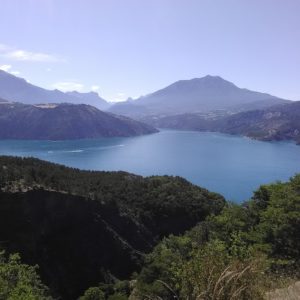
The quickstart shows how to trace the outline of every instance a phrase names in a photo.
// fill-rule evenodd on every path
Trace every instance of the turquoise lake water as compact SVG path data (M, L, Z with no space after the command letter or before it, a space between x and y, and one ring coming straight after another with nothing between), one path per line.
M300 146L287 142L261 142L242 137L233 136L215 133L204 133L194 132L164 130L156 134L129 138L104 138L93 140L55 141L34 141L0 140L0 155L30 156L82 169L103 170L122 170L142 175L180 175L193 183L224 195L227 200L238 202L248 199L259 185L280 180L285 181L298 172L300 173Z

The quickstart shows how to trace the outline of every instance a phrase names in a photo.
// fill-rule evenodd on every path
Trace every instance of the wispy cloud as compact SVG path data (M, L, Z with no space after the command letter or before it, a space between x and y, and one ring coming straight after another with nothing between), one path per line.
M16 51L11 51L4 54L5 57L14 60L23 61L42 62L57 62L61 61L60 59L52 55L42 53L38 53L21 50L14 50Z
M117 96L114 96L111 100L111 102L122 102L126 100L127 98L125 93L121 92L120 92L115 95Z
M6 65L1 65L0 68L0 70L2 70L16 76L21 74L19 71L15 70L10 70L12 69L12 65L4 64Z
M100 88L100 87L96 85L92 85L91 88L92 91L97 92Z
M66 81L64 82L58 82L52 85L53 87L54 88L60 90L64 92L69 91L76 91L80 92L84 89L84 85L80 83L76 82L72 82Z
M7 72L9 72L9 70L13 67L11 65L5 64L6 65L1 65L0 68L0 70Z
M3 44L0 44L0 51L8 51L11 47L8 46Z
M0 56L7 59L17 61L39 62L61 62L65 60L63 58L54 55L45 53L28 51L23 49L18 49L7 45L1 44L0 45Z

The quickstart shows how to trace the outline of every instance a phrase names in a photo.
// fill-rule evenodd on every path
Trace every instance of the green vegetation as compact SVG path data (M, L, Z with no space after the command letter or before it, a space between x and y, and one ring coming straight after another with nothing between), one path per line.
M17 254L12 254L7 259L3 250L0 254L0 299L17 300L49 300L53 299L48 295L48 289L42 284L38 274L37 273L37 267L34 267L21 263L20 256Z
M239 107L236 113L232 114L232 109L225 111L209 113L191 113L171 115L156 117L147 116L141 120L159 128L166 128L182 130L207 131L224 133L247 136L258 140L267 141L273 141L290 140L300 144L300 101L293 101L282 105L278 105L274 102L274 106L267 105L255 108L254 103L248 107L245 111Z
M277 285L293 279L300 279L300 175L296 175L289 183L279 183L263 186L256 192L250 201L242 205L228 204L219 215L210 217L182 236L171 236L162 241L147 258L146 262L138 278L137 289L141 298L159 299L263 299L266 291Z
M100 284L100 285L96 287L92 287L86 290L83 296L80 297L79 300L106 300L104 299L111 300L127 300L130 295L131 291L130 282L126 280L124 281L117 281L116 283L106 284Z
M151 126L134 120L109 113L103 112L92 106L81 104L56 104L30 105L15 103L2 103L0 107L0 138L3 139L56 140L68 140L107 137L126 137L155 133L159 131Z
M29 158L0 157L0 238L0 242L4 241L3 247L10 253L19 252L26 262L38 264L44 281L56 296L61 296L65 299L73 299L83 294L84 290L100 281L109 283L118 279L126 279L135 271L139 271L143 263L145 253L149 253L160 240L170 234L181 234L212 214L218 214L225 204L224 197L198 187L179 177L157 176L146 178L123 172L96 172L82 171Z
M145 178L124 172L110 172L82 171L30 158L0 157L0 188L5 191L24 191L41 188L53 191L53 190L81 196L107 204L117 206L121 214L126 214L138 222L146 225L161 238L171 233L181 233L195 225L198 221L203 220L207 215L219 213L225 204L224 198L220 195L198 187L179 177L163 176L154 176Z
M78 299L80 300L105 300L105 295L100 288L96 287L92 287L85 291L85 292L83 296Z
M40 265L41 277L50 288L53 295L68 299L90 300L186 299L191 300L264 299L266 292L300 279L300 175L295 176L287 183L280 182L260 187L253 195L252 199L240 205L225 202L221 196L197 187L178 177L157 176L146 178L122 172L93 172L81 171L32 159L0 157L0 241L5 241L4 246L10 253L19 252L29 261ZM35 268L20 263L18 256L12 256L7 260L1 255L0 284L4 286L2 299L47 299L47 290L41 283ZM6 270L13 267L29 272L25 279L21 270L11 284ZM33 293L31 298L19 296L21 286L23 292ZM15 298L7 298L15 293Z

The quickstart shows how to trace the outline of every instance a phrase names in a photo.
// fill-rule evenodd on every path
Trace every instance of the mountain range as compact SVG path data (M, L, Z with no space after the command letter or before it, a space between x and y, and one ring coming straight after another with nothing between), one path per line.
M135 118L140 118L151 115L173 115L187 113L200 113L219 110L234 111L238 111L263 108L277 104L286 103L286 100L264 93L257 92L246 89L240 88L228 81L218 76L211 76L209 75L202 78L197 78L189 80L180 80L162 89L133 101L127 101L122 103L118 103L109 108L110 111L115 113L129 116Z
M122 137L133 136L157 132L157 130L151 126L125 117L114 115L110 113L103 112L92 106L83 104L73 105L75 104L55 104L29 105L18 103L4 102L0 104L0 139L42 139L53 140L76 139L107 137Z
M134 100L130 98L126 101L112 105L102 98L95 92L81 93L76 91L70 92L64 92L57 90L48 90L34 85L21 78L15 76L0 69L0 98L14 102L20 102L26 104L57 103L88 104L96 107L101 110L107 110L113 113L136 118L157 115L161 116L188 113L204 113L214 111L224 111L237 112L263 108L287 102L288 101L266 93L257 92L238 87L232 83L218 76L212 76L208 75L204 77L187 80L180 80L164 88Z
M70 92L65 93L61 91L57 90L48 90L34 85L28 82L24 79L15 76L0 69L0 98L10 101L15 102L20 102L26 104L54 103L65 103L82 104L86 104L94 106L99 109L103 110L108 108L110 106L109 103L99 96L97 93L93 92L88 93Z
M160 90L134 100L130 98L125 102L111 105L94 92L82 93L76 91L64 93L58 90L47 90L33 85L22 79L0 70L0 138L33 139L66 139L89 138L120 136L130 136L157 132L155 128L166 128L207 131L214 131L244 135L262 140L283 140L290 139L300 142L299 135L300 125L298 121L300 115L299 104L264 93L257 92L238 87L232 83L218 76L212 76L208 75L204 77L178 81ZM139 122L144 122L149 125L146 125Z
M196 114L183 114L171 116L149 118L145 118L144 121L158 128L167 128L181 130L210 131L241 135L264 141L281 140L292 140L300 144L300 101L296 101L285 104L277 105L268 108L256 110L252 110L219 117L211 116L213 117Z

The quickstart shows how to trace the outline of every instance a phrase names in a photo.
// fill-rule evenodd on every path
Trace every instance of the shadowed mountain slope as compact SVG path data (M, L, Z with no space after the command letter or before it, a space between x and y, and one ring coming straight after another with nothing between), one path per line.
M109 282L117 278L121 279L128 278L134 270L139 270L145 253L150 251L164 237L170 234L180 234L205 219L207 215L219 213L225 204L224 197L196 186L179 177L155 176L145 178L124 172L102 172L82 171L34 159L26 159L0 156L0 247L5 249L10 253L19 252L26 263L39 265L42 279L54 292L55 296L62 296L62 299L76 299L87 287L96 285L100 281Z
M253 138L266 141L279 140L293 140L300 144L300 101L295 101L287 104L275 106L268 108L243 112L223 117L215 117L211 118L196 114L184 114L171 116L151 118L144 118L144 121L159 128L166 128L182 130L209 131L213 131L247 136Z
M4 103L0 105L0 138L5 139L42 139L53 140L76 139L106 137L121 137L141 135L157 132L153 127L131 119L103 112L92 106L81 104L82 105L64 104L51 104L35 106L33 105L26 105L18 103Z

